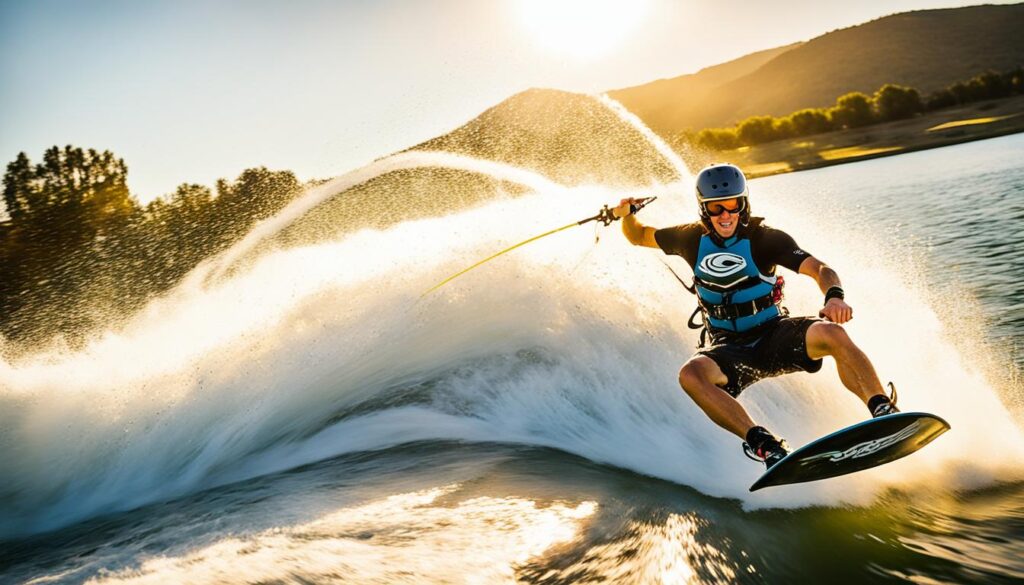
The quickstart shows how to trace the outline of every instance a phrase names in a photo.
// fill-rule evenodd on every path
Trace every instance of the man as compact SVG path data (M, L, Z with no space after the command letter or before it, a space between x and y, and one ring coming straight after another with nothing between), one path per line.
M751 218L746 179L738 167L719 163L704 168L696 178L696 192L701 221L663 229L644 226L634 215L636 200L625 198L613 212L623 219L623 233L632 244L662 249L666 254L682 256L694 270L694 286L704 323L702 346L678 373L681 387L715 423L745 440L744 451L770 467L787 455L787 445L763 427L756 424L736 399L744 389L758 380L795 371L818 372L826 355L835 358L841 382L867 405L873 417L897 412L894 387L892 397L886 396L875 370L865 354L851 340L841 325L853 318L852 308L846 303L839 276L830 267L798 247L790 235L762 224L763 218ZM783 279L775 274L778 265L814 279L825 296L819 317L792 317L781 307ZM703 347L705 332L710 338L710 347Z

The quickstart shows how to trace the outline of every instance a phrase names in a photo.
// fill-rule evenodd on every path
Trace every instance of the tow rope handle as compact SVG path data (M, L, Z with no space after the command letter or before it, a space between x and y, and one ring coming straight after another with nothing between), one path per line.
M613 209L606 204L597 215L577 222L577 225L582 225L591 221L599 221L603 226L608 226L622 218L614 216ZM657 199L657 197L639 198L635 204L631 204L631 214L635 214Z

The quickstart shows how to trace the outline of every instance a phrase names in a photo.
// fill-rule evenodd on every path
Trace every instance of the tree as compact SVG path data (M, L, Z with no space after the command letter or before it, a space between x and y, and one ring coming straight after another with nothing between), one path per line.
M874 106L880 120L887 121L905 119L923 111L923 105L917 89L891 84L886 84L876 91L873 97Z
M719 151L726 150L730 150L740 146L736 133L733 129L705 129L698 133L695 140L698 145L706 149Z
M10 217L11 221L18 222L24 221L30 209L32 196L32 183L35 178L34 170L26 153L20 152L14 161L8 164L3 181L3 195L7 213Z
M957 105L957 98L950 89L943 89L930 94L925 101L926 110L935 110L952 106Z
M270 216L277 211L301 190L301 186L294 174L290 171L271 171L264 167L245 169L234 183L221 179L216 183L217 192L216 205L220 211L229 212L231 218L244 223L246 228L255 220Z
M948 91L955 97L957 104L964 104L969 103L972 99L971 90L965 82L958 82L948 87Z
M803 109L792 114L788 117L792 124L793 132L795 136L806 136L826 132L832 129L832 125L827 114L823 110L817 109Z
M774 131L774 119L770 116L755 116L747 119L740 123L737 130L738 137L741 144L750 146L772 141L776 139Z
M1024 66L1018 66L1018 67L1003 74L1004 81L1010 89L1010 94L1017 94L1024 93Z
M773 139L784 139L800 135L796 131L792 119L789 117L785 117L781 118L773 118L772 133L775 138Z
M837 98L836 105L828 111L834 128L856 128L871 124L874 120L873 115L871 98L860 92L851 92Z
M56 146L46 150L40 163L34 165L23 152L8 164L3 180L3 202L11 219L0 222L0 330L7 339L27 347L61 333L71 344L82 339L99 324L130 314L153 295L171 287L202 260L226 248L243 236L255 222L278 212L303 188L291 171L271 171L263 167L247 169L234 182L219 180L216 198L207 186L188 184L140 209L127 188L127 165L110 152Z
M973 78L968 82L968 86L975 101L979 100L1000 98L1009 96L1011 92L1011 88L1001 75L992 71L988 71Z
M137 207L127 188L127 165L108 151L100 152L67 146L62 149L55 146L45 150L42 162L33 166L24 152L8 165L4 180L4 201L12 218L3 243L5 260L5 285L0 292L0 308L5 333L14 338L30 337L39 330L49 328L72 336L88 323L87 291L102 290L115 295L117 286L108 269L110 255L130 224Z

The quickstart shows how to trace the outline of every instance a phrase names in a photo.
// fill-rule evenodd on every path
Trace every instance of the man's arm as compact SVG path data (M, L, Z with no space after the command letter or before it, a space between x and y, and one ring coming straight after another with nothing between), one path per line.
M808 256L801 263L799 267L799 273L810 277L816 281L821 291L827 295L827 299L823 308L819 311L819 315L839 324L844 323L852 319L852 307L845 303L840 279L837 273L824 263L812 256Z
M629 242L636 245L654 248L660 248L655 239L656 228L646 226L638 221L635 215L631 213L630 205L637 202L633 199L623 199L618 206L613 209L613 213L618 217L622 217L622 229L623 233Z

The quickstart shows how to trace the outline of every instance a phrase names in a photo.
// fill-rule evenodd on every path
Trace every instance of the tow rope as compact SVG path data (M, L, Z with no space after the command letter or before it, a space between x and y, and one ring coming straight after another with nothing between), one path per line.
M614 215L608 205L604 205L602 209L595 215L546 232L532 237L500 251L450 276L427 290L420 295L420 299L462 275L506 253L547 236L581 225L596 221L607 227L620 219ZM658 198L656 197L641 198L632 206L631 213L636 213Z

